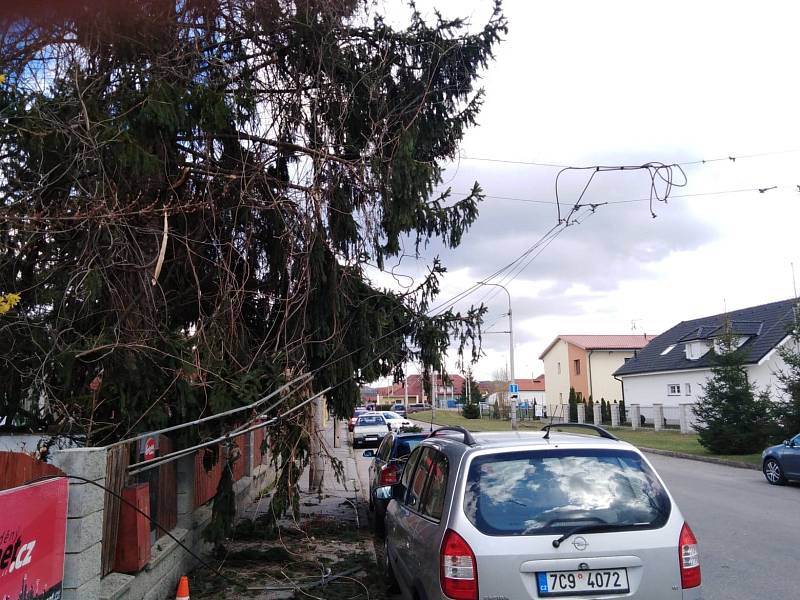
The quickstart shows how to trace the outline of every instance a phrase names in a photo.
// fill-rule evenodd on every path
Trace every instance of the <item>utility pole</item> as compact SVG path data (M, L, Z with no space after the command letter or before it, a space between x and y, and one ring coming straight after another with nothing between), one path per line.
M467 391L466 395L467 397L467 404L471 404L471 367L468 367L467 374L467 379L466 383Z
M322 445L324 443L322 439L324 434L324 415L325 397L323 395L312 403L312 434L310 438L310 451L311 459L309 467L309 492L314 493L321 493L324 476L324 463Z
M407 411L408 409L408 387L407 389L408 381L405 364L404 367L404 378L403 382L404 394L404 404L406 408Z
M479 282L480 285L498 287L504 290L508 298L508 309L509 339L509 358L510 362L509 367L509 395L511 403L511 422L512 430L518 430L517 419L517 405L516 398L518 394L516 390L516 385L514 371L514 347L513 324L511 301L511 297L507 288L503 285L495 283Z

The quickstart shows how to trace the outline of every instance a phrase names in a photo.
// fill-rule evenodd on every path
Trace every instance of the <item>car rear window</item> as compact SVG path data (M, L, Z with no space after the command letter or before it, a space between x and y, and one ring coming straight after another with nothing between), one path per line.
M384 419L380 416L374 415L366 415L358 418L357 425L362 426L385 425Z
M420 443L426 436L419 436L421 437L411 438L407 437L403 438L398 438L396 443L394 455L396 458L401 459L408 456Z
M469 469L463 510L474 526L487 535L532 535L558 533L583 525L607 525L615 529L623 527L651 529L663 526L668 519L671 508L669 498L653 472L637 453L628 451L599 449L553 449L544 451L523 451L479 456L473 459Z

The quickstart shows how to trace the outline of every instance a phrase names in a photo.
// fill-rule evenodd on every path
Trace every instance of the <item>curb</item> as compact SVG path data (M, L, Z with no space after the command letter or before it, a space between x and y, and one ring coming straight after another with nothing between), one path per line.
M691 454L650 448L638 446L641 451L653 454L677 458L685 459L731 467L760 471L760 466L745 462Z

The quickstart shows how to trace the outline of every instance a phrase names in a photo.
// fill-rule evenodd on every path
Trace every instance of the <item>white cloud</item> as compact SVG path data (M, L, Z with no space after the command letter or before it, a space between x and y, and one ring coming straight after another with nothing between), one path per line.
M658 333L684 319L792 296L791 261L800 273L800 246L796 243L800 211L798 152L743 159L744 154L800 149L800 123L797 106L800 89L795 72L800 43L795 31L800 9L796 3L696 2L686 0L670 3L667 9L639 2L536 2L509 0L504 5L511 29L483 80L488 97L477 128L469 132L462 148L465 156L583 165L681 161L737 155L741 158L686 167L688 186L672 193L687 194L777 186L773 191L677 198L656 210L658 218L652 220L645 202L602 206L594 217L564 232L510 286L515 317L516 371L527 375L540 372L539 352L559 333L629 333L633 319L639 332ZM422 253L439 256L455 270L446 277L442 298L462 290L515 257L555 223L555 206L489 198L482 206L480 220L455 252L432 245ZM552 201L556 169L463 160L446 173L454 190L463 191L477 179L489 195ZM648 194L648 181L640 174L603 174L587 195L591 202L640 198ZM486 355L475 371L483 379L507 360L508 336L491 334L485 338ZM476 27L485 19L487 1L435 1L447 15L470 14ZM490 322L506 311L503 293L490 296ZM566 198L574 199L581 182L573 177L564 188ZM469 298L479 302L484 291Z

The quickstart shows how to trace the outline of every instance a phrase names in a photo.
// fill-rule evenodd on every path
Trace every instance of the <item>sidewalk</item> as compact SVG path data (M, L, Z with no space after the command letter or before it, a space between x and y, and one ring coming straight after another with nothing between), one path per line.
M264 495L243 511L233 538L227 546L228 553L221 565L224 572L246 586L249 591L237 590L212 574L195 571L192 600L255 598L259 600L318 597L328 600L349 598L374 600L385 598L368 521L367 483L359 472L357 461L347 435L346 423L342 425L341 448L333 448L333 425L330 421L324 432L325 442L323 488L321 492L308 492L309 474L307 469L300 478L299 520L286 517L280 520L277 534L268 532L265 526L271 495ZM342 481L337 481L328 454L341 461L344 476Z
M341 447L334 449L333 424L331 420L324 431L324 441L326 450L323 454L324 471L322 496L318 493L309 491L309 468L306 469L300 478L300 497L301 513L310 516L324 516L350 523L357 528L366 528L368 524L368 484L360 477L355 456L348 437L346 424L342 424ZM240 517L254 520L264 513L269 503L265 497L261 502L257 502ZM344 477L342 482L337 480L328 456L332 456L342 462Z

